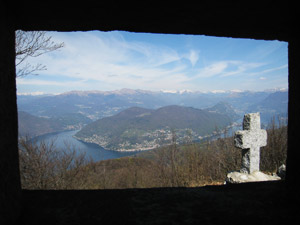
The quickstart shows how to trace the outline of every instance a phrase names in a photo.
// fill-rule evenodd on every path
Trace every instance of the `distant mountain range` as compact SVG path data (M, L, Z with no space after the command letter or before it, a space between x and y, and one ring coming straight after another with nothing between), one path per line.
M260 112L261 114L261 120L264 121L269 121L273 117L280 117L287 118L288 106L288 92L274 92L276 93L272 93L266 97L266 98L259 102L250 106L247 111L254 112Z
M74 91L56 95L34 95L18 95L18 109L39 117L46 117L50 118L64 116L73 113L78 113L94 121L106 117L115 115L120 112L131 107L138 107L152 109L156 109L170 105L176 105L201 109L212 107L220 102L225 102L231 106L238 115L240 120L246 112L260 111L262 116L262 121L267 124L272 116L283 115L287 114L288 93L287 90L271 90L258 92L244 91L235 91L203 92L179 91L181 92L165 91L151 91L141 90L123 89L114 91Z
M221 103L209 109L203 110L190 107L185 107L176 105L166 106L155 110L136 107L132 107L121 112L113 116L100 119L94 122L89 124L79 131L75 136L78 139L85 142L97 144L107 149L121 151L131 151L151 149L170 142L172 138L172 133L175 132L178 142L183 142L188 138L195 140L199 140L212 133L217 128L221 129L231 124L232 120L228 114L235 116L233 109L226 103Z

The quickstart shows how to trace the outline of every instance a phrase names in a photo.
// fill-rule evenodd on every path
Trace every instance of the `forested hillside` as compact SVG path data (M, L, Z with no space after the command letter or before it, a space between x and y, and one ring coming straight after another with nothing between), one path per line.
M221 113L215 111L197 109L190 107L177 106L173 105L160 108L156 110L135 107L125 110L114 116L101 119L86 126L74 136L80 140L90 143L94 143L111 150L123 151L152 149L161 145L170 143L172 132L175 132L179 143L183 143L186 138L190 138L195 141L200 140L206 136L210 135L216 128L222 129L227 126L232 122L228 114L224 112Z
M23 137L25 136L33 138L33 137L40 136L46 134L65 131L68 130L76 130L80 129L84 126L93 121L79 113L70 113L66 114L56 117L51 117L51 118L35 116L25 112L19 110L18 115L18 123L19 137Z

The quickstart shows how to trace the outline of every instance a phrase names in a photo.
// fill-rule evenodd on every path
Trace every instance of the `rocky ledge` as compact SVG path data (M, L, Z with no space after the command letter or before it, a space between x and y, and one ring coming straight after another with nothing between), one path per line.
M248 174L249 173L237 172L232 172L228 174L227 175L225 182L226 184L229 183L240 183L253 182L270 181L274 181L281 180L281 178L279 176L275 175L268 175L259 171L255 171L255 172Z

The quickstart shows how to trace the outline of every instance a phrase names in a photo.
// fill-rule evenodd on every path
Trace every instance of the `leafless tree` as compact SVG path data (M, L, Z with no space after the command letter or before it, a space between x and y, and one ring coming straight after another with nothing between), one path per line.
M278 118L273 117L273 118L270 123L267 130L268 134L267 146L263 147L261 151L261 160L260 167L261 165L261 170L267 172L276 172L279 167L283 164L286 164L287 152L287 121L282 121L279 116Z
M54 141L47 142L35 143L25 138L21 138L19 141L19 149L20 171L22 188L27 189L79 189L85 187L86 176L87 172L85 170L86 166L93 163L91 160L87 160L84 153L79 153L70 145L66 145L64 150L57 149Z
M35 65L33 65L25 61L30 57L37 57L43 54L54 51L64 46L64 43L56 43L53 41L51 36L47 36L47 32L43 31L32 31L26 32L21 30L17 30L15 34L16 34L15 46L16 56L16 77L22 77L30 74L37 75L35 72L39 71L46 70L46 66L39 63Z

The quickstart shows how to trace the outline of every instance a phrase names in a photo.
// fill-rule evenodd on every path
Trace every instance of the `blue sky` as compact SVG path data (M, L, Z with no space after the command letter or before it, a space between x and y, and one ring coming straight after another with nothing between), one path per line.
M42 55L36 58L31 58L26 61L33 64L40 63L46 65L47 70L39 72L39 76L31 75L21 78L17 78L17 85L18 93L60 93L75 90L114 90L123 88L140 89L157 91L162 90L168 90L177 91L181 90L202 91L231 90L244 90L259 91L267 89L288 88L288 46L286 42L213 37L196 35L183 35L136 33L118 31L108 32L93 31L89 32L49 32L48 34L56 42L65 42L65 47L56 51Z

